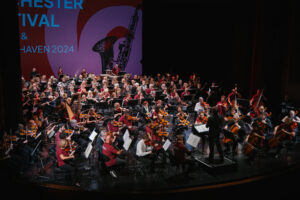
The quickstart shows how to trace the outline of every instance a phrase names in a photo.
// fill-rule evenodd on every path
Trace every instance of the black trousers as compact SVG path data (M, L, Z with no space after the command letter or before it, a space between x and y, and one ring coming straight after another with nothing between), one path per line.
M212 160L214 159L214 149L215 145L217 148L217 152L218 150L221 159L225 158L224 157L224 155L222 147L220 141L219 135L217 135L209 134L208 140L209 142L209 148L210 150L209 155L209 159Z
M75 168L69 164L66 164L59 167L59 168L69 173L70 173L71 179L71 183L74 184L75 184L76 180L76 176L74 175L76 175L75 170Z

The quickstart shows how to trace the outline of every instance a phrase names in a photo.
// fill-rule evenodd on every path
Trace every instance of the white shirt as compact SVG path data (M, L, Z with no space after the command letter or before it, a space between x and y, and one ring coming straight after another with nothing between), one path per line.
M202 106L200 102L197 102L195 106L194 111L198 113L201 111L204 111L204 107Z
M151 153L152 152L147 151L147 149L143 139L142 139L138 142L136 152L137 157L138 156L145 156Z

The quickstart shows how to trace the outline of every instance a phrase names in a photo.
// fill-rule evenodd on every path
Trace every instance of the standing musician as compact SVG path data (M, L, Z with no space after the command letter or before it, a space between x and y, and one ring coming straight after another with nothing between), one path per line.
M74 152L70 153L66 152L65 149L68 145L68 144L67 140L63 139L61 139L59 144L59 148L57 148L56 152L56 156L58 164L59 165L57 166L63 170L68 171L71 175L71 180L72 184L78 186L79 188L80 184L77 182L76 181L76 175L74 166L71 165L70 162L66 162L72 159L74 159Z
M116 171L115 171L117 166L124 165L125 165L125 160L119 158L117 155L122 155L120 154L124 151L122 150L124 149L118 150L113 146L114 136L111 134L107 134L105 138L105 142L102 147L102 154L106 156L108 159L109 160L105 162L105 164L108 169L111 176L115 178L118 178Z
M231 90L233 91L228 95L227 99L228 97L228 101L231 107L232 108L236 108L237 104L236 106L237 102L236 103L237 99L237 98L241 98L242 97L240 93L238 93L237 88L237 84L235 84L235 88Z
M225 95L222 95L220 100L217 104L216 107L217 105L218 112L220 115L225 116L228 110L229 110L229 106Z
M209 155L208 162L213 163L214 161L214 147L216 144L217 149L219 153L220 158L220 162L223 162L224 160L224 156L222 147L220 143L220 133L221 133L224 126L224 119L218 114L218 110L216 107L212 107L214 108L211 108L211 115L208 119L206 126L207 127L209 128L208 141L209 139L209 148L210 150Z

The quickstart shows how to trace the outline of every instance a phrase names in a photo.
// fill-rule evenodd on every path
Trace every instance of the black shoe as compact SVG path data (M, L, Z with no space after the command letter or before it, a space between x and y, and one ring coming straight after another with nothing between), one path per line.
M116 179L118 179L118 177L115 171L113 170L112 170L109 172L112 177Z

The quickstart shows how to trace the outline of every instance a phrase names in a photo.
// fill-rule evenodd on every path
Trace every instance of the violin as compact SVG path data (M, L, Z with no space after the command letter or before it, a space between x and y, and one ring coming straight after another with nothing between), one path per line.
M159 127L159 123L155 122L151 123L149 127L152 129L155 129Z
M79 118L82 119L87 119L89 117L88 114L84 114L80 113Z
M123 126L123 122L113 121L112 125L115 126Z
M165 129L161 130L158 130L157 132L158 136L163 136L167 137L168 135L168 134Z
M168 121L164 119L162 119L159 121L159 125L160 124L164 126L167 126L168 125Z
M69 143L65 149L63 150L66 152L70 153L76 150L76 144L75 146L74 142L69 141L68 143Z
M66 129L63 131L67 134L72 134L74 131L70 129Z
M164 117L168 115L168 112L164 111L163 109L159 109L159 114L163 115Z
M132 119L133 121L137 120L137 117L136 117L129 115L127 119L127 120L131 121Z

